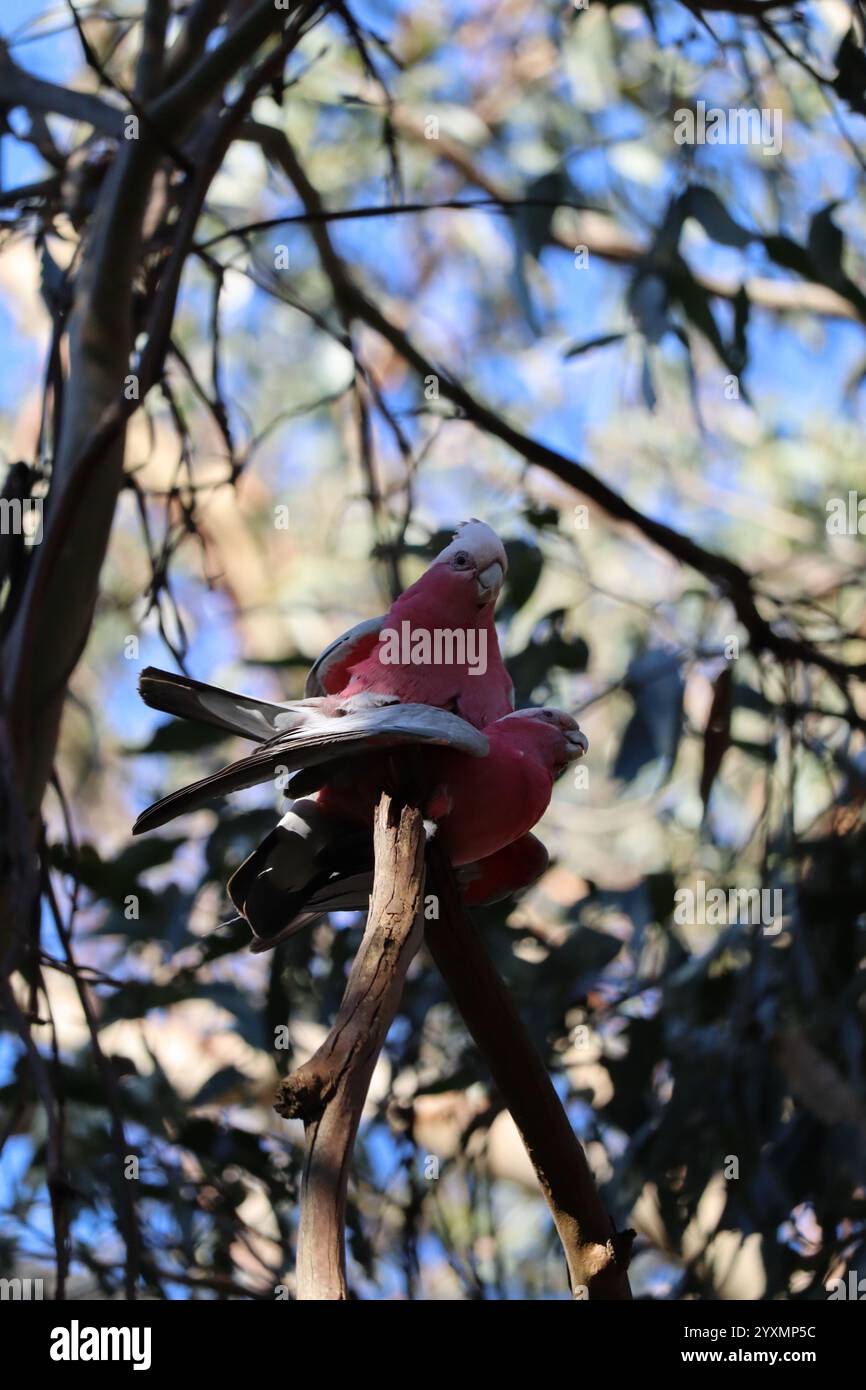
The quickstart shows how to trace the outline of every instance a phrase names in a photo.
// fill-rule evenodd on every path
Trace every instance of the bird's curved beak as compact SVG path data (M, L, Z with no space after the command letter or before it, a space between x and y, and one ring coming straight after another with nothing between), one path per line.
M580 729L566 731L566 741L569 751L569 762L578 760L588 752L589 744L587 737Z
M479 602L481 606L487 604L491 598L495 599L498 595L504 580L504 571L502 565L497 560L476 575L476 584Z

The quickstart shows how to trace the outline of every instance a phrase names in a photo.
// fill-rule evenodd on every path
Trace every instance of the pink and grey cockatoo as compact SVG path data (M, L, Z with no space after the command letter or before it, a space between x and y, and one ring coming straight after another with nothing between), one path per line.
M289 792L296 800L277 828L233 876L228 890L264 948L321 913L352 903L369 891L371 808L391 750L413 744L423 751L430 821L438 825L455 864L471 865L521 841L510 857L501 858L496 874L467 869L469 900L478 901L524 886L541 872L543 847L526 834L548 805L554 771L585 751L586 741L570 717L555 711L512 712L512 685L501 659L492 613L506 572L505 550L493 530L475 519L461 527L423 576L397 599L385 617L360 624L328 647L311 669L304 700L277 704L239 695L149 667L141 674L140 693L150 706L256 740L254 753L159 801L138 818L133 833L150 830L225 793L294 773Z
M492 612L508 568L504 546L489 526L475 519L461 526L420 579L395 600L386 616L359 624L327 647L310 669L303 700L278 704L236 694L152 667L143 670L138 689L150 707L257 740L262 746L253 755L162 799L138 817L133 833L152 829L224 793L266 781L281 767L295 770L363 752L409 743L439 743L483 756L487 743L472 733L513 710L513 688L500 653Z
M413 774L421 794L429 832L439 836L453 865L458 868L469 905L492 902L528 887L548 865L546 848L529 832L547 810L556 778L587 751L588 743L574 718L554 708L513 711L485 729L489 750L480 761L454 748L423 748L415 759ZM253 950L265 950L327 911L363 909L372 887L372 824L375 805L383 784L382 758L361 767L320 768L319 780L327 779L315 796L297 799L277 826L237 870L227 885L231 898L256 935Z
M479 729L513 710L513 686L500 654L493 613L507 570L506 552L497 534L486 524L474 519L462 525L423 575L394 601L386 616L359 624L327 647L312 667L305 691L307 696L336 695L341 702L372 695L449 710ZM459 660L460 648L467 659Z

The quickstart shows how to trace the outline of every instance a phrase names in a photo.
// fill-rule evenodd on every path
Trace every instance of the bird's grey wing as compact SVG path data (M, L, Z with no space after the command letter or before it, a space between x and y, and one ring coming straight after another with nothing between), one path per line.
M143 700L151 707L185 719L207 724L233 734L263 742L272 738L295 720L295 705L283 705L242 695L156 668L148 667L142 671L139 681L139 691Z
M295 771L337 759L405 745L441 745L482 758L490 748L486 735L452 713L425 705L392 703L376 706L363 703L353 709L351 700L341 707L347 712L329 716L308 707L296 706L297 725L260 745L253 753L158 801L139 816L133 828L133 835L151 830L226 793L246 788Z

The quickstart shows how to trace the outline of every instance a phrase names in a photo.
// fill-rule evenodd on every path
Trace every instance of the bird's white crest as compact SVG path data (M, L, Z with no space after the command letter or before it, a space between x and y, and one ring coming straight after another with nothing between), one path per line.
M503 544L495 532L485 523L473 518L459 527L450 543L437 555L435 563L448 560L459 551L465 550L472 556L479 571L485 570L494 562L502 566L503 576L507 571L507 558Z

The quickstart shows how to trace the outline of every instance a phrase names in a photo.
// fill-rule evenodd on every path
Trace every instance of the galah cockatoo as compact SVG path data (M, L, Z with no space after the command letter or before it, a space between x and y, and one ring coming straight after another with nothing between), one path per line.
M340 702L375 695L449 710L479 729L513 710L513 685L501 657L494 621L494 608L507 572L507 557L501 541L490 527L475 519L463 524L422 576L396 599L385 616L359 624L327 647L312 667L305 690L307 697L337 696Z
M492 613L507 571L505 547L490 526L473 519L460 527L426 572L392 604L385 616L363 622L329 645L309 670L304 699L277 705L149 667L140 676L139 690L146 705L261 742L260 750L162 799L136 819L133 835L158 827L224 793L266 781L279 769L294 770L401 744L441 744L483 756L488 744L472 732L513 711L513 686L500 654ZM460 716L450 721L445 712Z
M554 708L513 711L485 729L490 751L479 761L452 748L425 748L418 754L413 771L422 796L429 831L439 836L452 863L461 873L466 900L472 905L494 901L529 886L547 866L547 850L529 831L547 810L555 779L587 750L588 742L573 717ZM327 911L365 908L372 885L372 824L375 805L383 784L382 759L364 769L320 767L317 780L327 780L315 796L296 799L282 820L232 876L227 887L231 898L255 934L254 950L267 949Z
M261 742L257 753L161 800L137 819L134 834L153 828L222 794L267 780L278 767L288 766L293 770L379 748L412 742L445 744L481 756L487 751L486 742L460 726L461 719L478 730L513 710L513 687L500 654L492 613L508 567L504 546L489 526L474 519L462 526L420 579L395 600L386 616L359 624L327 647L310 669L303 700L278 704L236 694L152 667L143 670L138 689L149 706ZM443 710L460 717L455 722L442 717Z
M506 572L505 551L492 529L475 519L461 527L423 576L394 603L385 617L360 624L328 647L310 670L304 700L278 704L243 696L148 667L142 674L139 690L150 706L256 740L254 753L159 801L138 818L133 833L152 829L225 793L291 774L292 810L232 877L228 890L258 937L256 948L263 949L325 911L365 905L370 883L372 806L385 779L389 751L408 744L421 748L428 819L439 827L454 864L464 865L469 902L489 901L529 884L543 871L547 851L527 832L547 807L555 773L586 750L586 740L570 717L555 711L512 712L512 686L500 656L492 612Z

